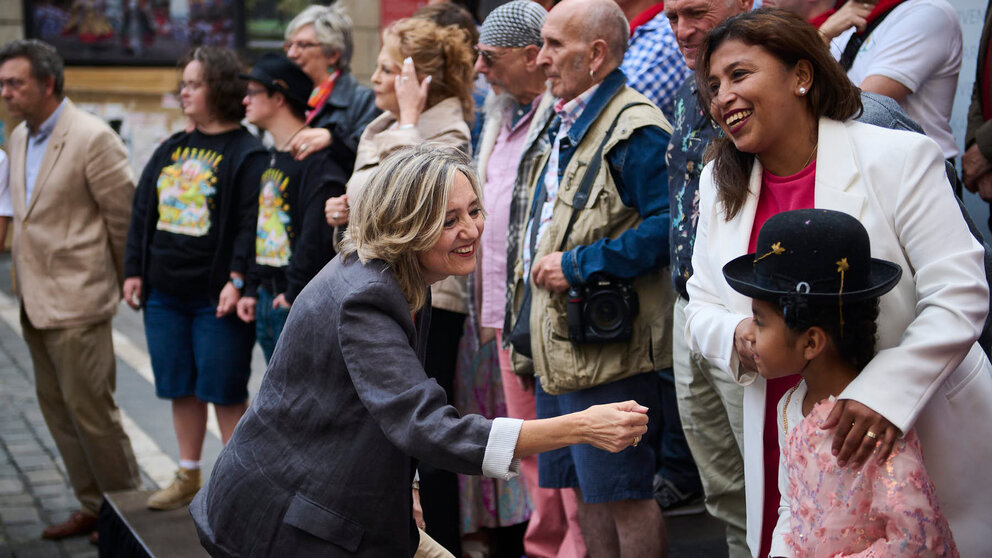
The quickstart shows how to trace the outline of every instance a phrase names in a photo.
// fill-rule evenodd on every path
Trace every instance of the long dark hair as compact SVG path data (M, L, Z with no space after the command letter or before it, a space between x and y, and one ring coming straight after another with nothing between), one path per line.
M804 98L813 117L817 119L824 117L843 121L861 114L863 109L858 88L851 83L843 69L834 59L815 28L792 13L781 9L763 8L728 18L708 34L698 54L695 76L700 107L711 120L710 105L712 98L707 83L712 55L719 46L728 41L736 40L748 45L760 46L790 68L805 59L811 65L814 81ZM734 218L743 206L749 192L749 178L756 155L739 151L730 138L722 137L713 142L707 154L707 160L714 160L713 176L718 188L718 201L724 205L727 220Z

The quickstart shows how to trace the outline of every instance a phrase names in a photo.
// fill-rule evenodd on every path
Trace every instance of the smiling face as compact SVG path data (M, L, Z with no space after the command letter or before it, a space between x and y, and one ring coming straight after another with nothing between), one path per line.
M317 84L322 83L330 75L330 69L336 66L340 58L340 52L335 52L328 56L325 52L324 45L318 41L314 26L310 24L301 27L287 39L284 45L284 50L288 58L295 63Z
M484 218L481 203L470 182L464 174L457 172L450 187L442 234L434 247L417 255L426 283L431 284L453 275L466 275L475 270L478 243L484 227Z
M395 77L400 74L401 68L399 61L394 59L384 45L378 56L375 70L371 77L372 88L375 95L375 106L381 110L391 112L397 116L399 112L398 102L395 91Z
M800 373L807 364L805 353L806 342L803 336L787 327L780 308L773 303L761 300L752 299L753 322L745 336L752 342L756 365L759 373L766 378L777 378Z
M676 37L680 49L689 68L694 70L698 49L708 32L728 18L749 10L753 0L667 0L665 4L665 13Z
M717 47L710 58L707 86L711 97L710 114L740 151L755 154L763 160L790 154L808 141L809 121L815 121L799 88L812 86L810 77L804 72L809 64L803 60L790 68L762 47L743 43L737 40L729 40Z

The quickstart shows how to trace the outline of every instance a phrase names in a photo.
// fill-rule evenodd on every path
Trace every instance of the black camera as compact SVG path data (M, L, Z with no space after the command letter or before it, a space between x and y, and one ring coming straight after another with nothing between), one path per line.
M570 340L575 344L598 343L609 343L629 340L632 336L634 320L639 310L638 296L631 281L598 273L592 275L585 284L570 288L567 295L566 312Z

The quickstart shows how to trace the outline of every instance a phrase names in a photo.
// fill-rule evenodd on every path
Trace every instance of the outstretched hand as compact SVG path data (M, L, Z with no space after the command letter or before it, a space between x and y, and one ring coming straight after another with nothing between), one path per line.
M843 399L837 401L827 418L820 428L826 430L836 427L832 447L832 453L837 459L839 466L844 467L850 460L852 468L859 469L875 451L880 461L884 461L889 455L900 432L889 420L866 406L854 400Z
M629 401L593 406L581 412L585 423L583 427L585 434L585 442L598 448L615 454L640 441L640 437L647 433L648 409L634 401Z

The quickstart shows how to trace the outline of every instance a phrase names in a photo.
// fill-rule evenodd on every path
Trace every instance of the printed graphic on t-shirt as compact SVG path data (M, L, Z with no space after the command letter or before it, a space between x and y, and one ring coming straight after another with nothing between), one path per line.
M211 150L185 147L180 147L174 151L171 158L173 163L162 169L157 183L159 220L156 229L178 234L200 237L208 234L211 224L211 213L214 208L214 195L216 191L216 169L224 156Z
M270 168L262 174L256 235L256 262L261 265L280 267L288 265L291 252L289 237L291 230L289 207L285 195L289 179L280 169Z

